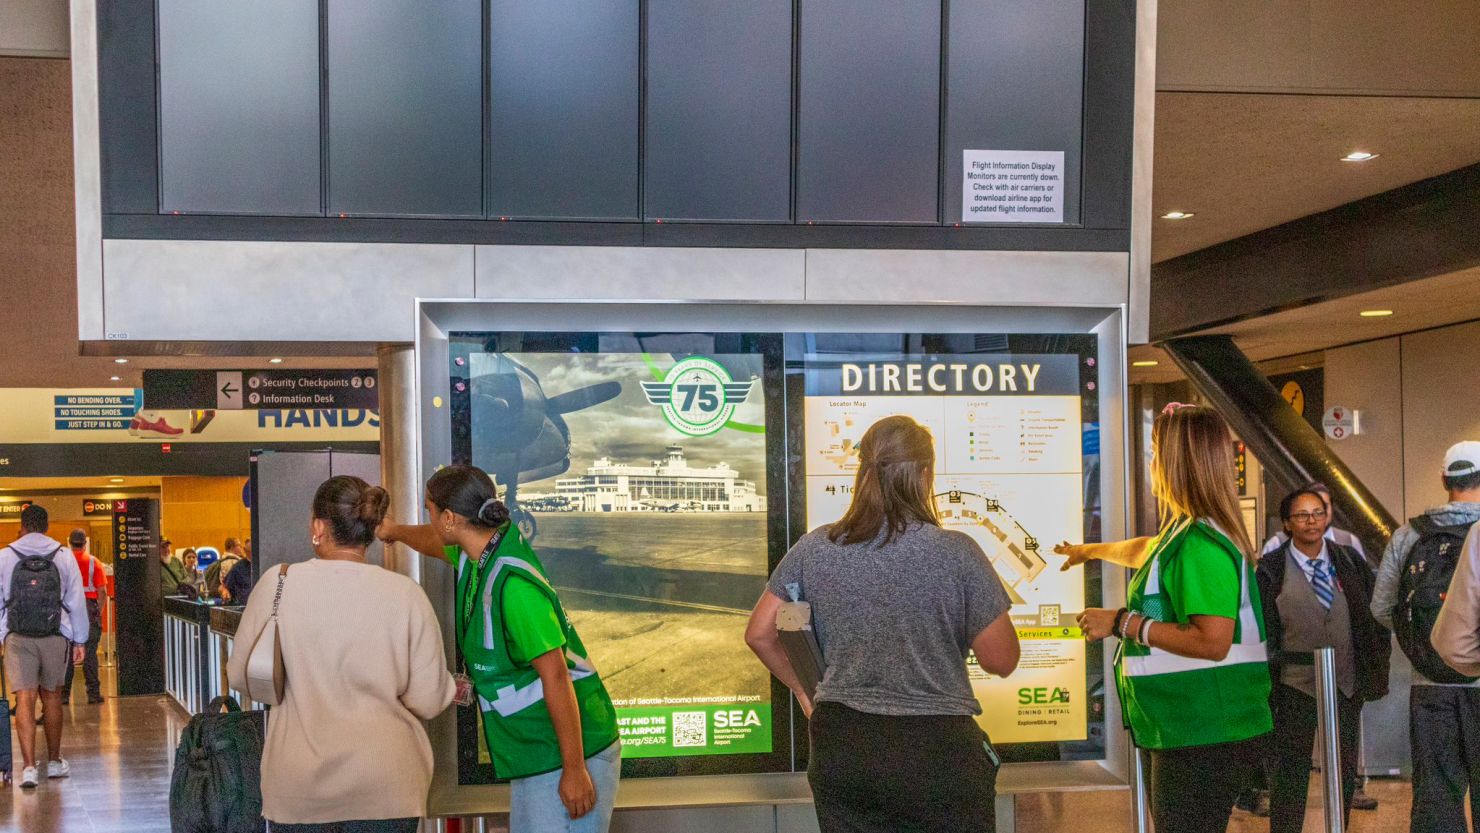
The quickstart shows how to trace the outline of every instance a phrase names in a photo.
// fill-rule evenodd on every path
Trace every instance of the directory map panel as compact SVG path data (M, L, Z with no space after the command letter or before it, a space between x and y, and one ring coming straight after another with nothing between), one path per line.
M978 699L987 707L979 720L996 743L1083 740L1087 733L1087 649L1072 617L1086 606L1082 571L1060 572L1061 558L1051 553L1053 542L1084 539L1084 435L1079 358L1073 355L995 353L877 356L852 360L833 356L807 362L805 372L805 487L808 529L839 519L849 505L858 464L858 441L873 422L894 415L907 415L926 427L935 439L936 503L943 525L967 533L980 544L1013 600L1011 613L1023 645L1022 663L1009 681L991 677L972 661L969 668Z

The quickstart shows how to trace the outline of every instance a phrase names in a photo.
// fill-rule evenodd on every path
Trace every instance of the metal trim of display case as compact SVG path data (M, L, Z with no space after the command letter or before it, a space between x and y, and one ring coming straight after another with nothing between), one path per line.
M448 333L456 331L638 331L679 327L703 331L828 332L916 330L934 332L1069 332L1094 334L1098 339L1103 536L1111 541L1130 534L1125 359L1128 328L1124 307L998 307L952 304L632 301L480 301L419 299L417 305L417 424L422 426L419 464L423 475L451 457L450 431L435 430L450 402ZM804 804L812 801L805 772L648 778L625 780L617 799L617 810ZM1113 685L1105 687L1105 758L1100 760L1006 764L998 780L998 794L1123 789L1128 786L1132 748ZM429 815L466 817L506 813L510 802L508 785L461 785L457 783L456 716L451 710L429 724L436 766L429 800ZM450 567L428 564L422 579L442 623L450 660L454 643L448 613L452 579ZM1102 563L1103 604L1113 608L1123 603L1127 571ZM1113 652L1105 651L1102 672L1113 680Z

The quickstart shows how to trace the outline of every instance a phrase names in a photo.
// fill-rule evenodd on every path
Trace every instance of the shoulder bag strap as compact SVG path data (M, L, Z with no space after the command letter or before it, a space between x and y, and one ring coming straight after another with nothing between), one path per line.
M285 563L280 566L277 585L272 607L271 618L276 619L278 615L278 611L286 577L288 571L289 565Z

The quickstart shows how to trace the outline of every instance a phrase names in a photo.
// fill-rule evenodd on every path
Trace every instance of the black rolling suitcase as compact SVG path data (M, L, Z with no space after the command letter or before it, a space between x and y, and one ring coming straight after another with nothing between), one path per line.
M9 784L13 779L13 768L11 722L12 715L8 698L8 686L5 677L3 660L0 660L0 783Z

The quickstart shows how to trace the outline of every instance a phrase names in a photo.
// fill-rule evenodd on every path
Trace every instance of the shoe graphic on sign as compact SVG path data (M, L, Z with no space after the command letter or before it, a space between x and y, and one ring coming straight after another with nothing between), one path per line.
M129 432L132 436L177 437L184 433L183 429L172 427L165 418L153 412L141 412L133 417L130 424Z

